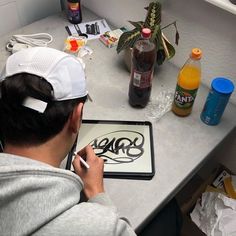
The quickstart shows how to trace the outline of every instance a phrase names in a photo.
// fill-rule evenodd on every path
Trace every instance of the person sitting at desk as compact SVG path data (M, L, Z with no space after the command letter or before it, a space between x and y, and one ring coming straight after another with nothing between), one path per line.
M83 107L87 96L86 84L84 72L80 62L74 57L54 49L37 47L23 50L12 55L8 59L4 70L1 76L0 93L0 131L4 144L4 152L0 154L0 235L62 235L111 236L120 235L129 236L136 235L126 219L119 216L117 210L104 190L103 179L103 160L96 156L91 146L87 146L77 154L73 162L75 173L58 167L71 149L78 134L82 118ZM84 168L80 160L79 155L86 159L89 169ZM79 203L82 189L88 201Z
M119 216L115 206L105 192L103 182L103 170L104 164L102 159L96 156L91 146L87 146L78 152L73 162L75 173L58 168L71 149L77 137L81 124L83 107L87 97L85 75L80 62L74 57L54 49L37 47L23 50L12 55L7 60L6 65L0 77L0 136L4 143L3 151L0 156L0 235L51 235L108 236L132 236L136 235L126 219ZM179 214L175 202L171 201L138 235L143 236L174 236L179 235L181 223L178 222ZM81 162L79 155L86 159L89 169L85 168ZM82 189L87 201L81 202Z

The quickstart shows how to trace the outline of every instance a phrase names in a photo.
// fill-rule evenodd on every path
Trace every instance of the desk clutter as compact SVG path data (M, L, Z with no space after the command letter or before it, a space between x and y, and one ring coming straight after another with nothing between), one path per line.
M109 25L106 19L98 19L90 21L83 21L80 0L67 0L67 16L69 23L64 27L68 35L64 40L62 51L72 54L81 59L87 55L91 55L93 51L89 44L89 40L98 40L108 48L116 47L117 53L125 49L129 49L130 75L131 80L127 83L128 89L128 96L130 105L136 107L148 107L148 114L157 121L160 119L160 112L155 113L154 110L159 99L166 100L165 97L161 98L160 95L152 94L152 84L155 79L155 70L166 60L168 60L175 55L175 50L173 46L164 34L163 29L170 27L174 27L175 31L175 43L177 46L180 38L176 21L165 26L161 26L161 3L154 1L149 3L144 21L130 22L134 29L130 30L124 27L113 29ZM181 69L179 70L176 87L174 94L171 98L171 109L170 106L170 99L167 99L166 105L161 113L163 115L171 110L175 114L181 117L187 116L191 113L197 93L202 78L200 61L202 54L201 49L196 47L192 49L189 56ZM234 90L234 85L229 78L223 76L214 78L212 80L211 88L204 104L202 104L202 111L199 120L208 125L215 125L219 124L231 95ZM40 46L46 47L51 45L52 41L56 39L49 33L39 33L24 35L13 35L7 44L6 49L12 53L22 50L29 47ZM162 94L168 94L168 91L175 88L164 89ZM148 41L149 47L146 47ZM144 46L147 49L143 50Z
M194 208L190 215L193 222L207 235L219 236L228 235L234 235L236 228L235 219L236 221L236 175L232 174L229 170L224 169L219 175L217 175L212 184L207 186L205 192L204 191L199 199L198 199Z
M77 24L73 24L65 26L65 28L69 36L68 37L66 41L67 45L67 50L69 53L78 52L80 48L84 46L83 42L89 40L95 39L99 39L105 46L109 48L117 46L120 36L128 30L124 27L119 28L112 31L105 19L98 19L98 20ZM75 42L71 42L71 38L78 40L80 41L76 43ZM70 44L74 43L72 47L72 44L70 49L68 43L68 39Z
M150 97L151 93L153 71L150 73L144 69L140 69L142 64L146 61L150 59L150 55L149 51L143 51L137 54L134 48L138 48L141 46L135 46L141 44L146 37L148 40L153 36L151 31L150 35L140 34L140 38L133 47L130 58L131 64L131 76L132 80L129 84L129 103L133 106L139 106L144 107L148 105L148 116L155 119L158 121L162 115L171 110L178 116L183 117L190 115L192 111L198 88L201 83L201 64L200 60L202 55L201 49L197 48L193 48L188 59L182 68L180 69L177 80L177 85L171 103L169 103L169 98L167 103L162 105L162 111L154 112L155 108L154 101L159 104L158 99L165 100L165 97L161 98ZM112 31L105 19L100 19L98 20L68 25L65 28L69 36L65 41L64 51L70 53L76 53L79 58L80 58L88 54L92 55L92 50L88 45L85 47L88 41L94 39L99 39L106 47L111 48L117 46L120 38L129 32L125 27L123 27L113 30ZM217 125L220 121L231 94L234 92L234 86L230 79L222 77L212 79L212 87L207 98L200 117L203 122L208 125ZM155 58L150 66L155 68ZM137 101L133 101L135 97L140 99ZM141 102L141 98L145 99L145 103ZM152 9L152 4L150 4L148 8ZM178 31L176 32L179 39ZM167 90L162 92L168 93ZM147 59L143 59L146 55ZM143 63L139 58L142 58Z
M27 48L32 47L40 46L41 47L46 47L50 45L52 43L53 39L52 35L51 35L48 33L36 33L34 34L29 34L25 35L21 34L13 35L9 40L6 45L6 50L12 53L14 53Z
M119 39L122 34L128 30L124 27L121 27L121 28L110 31L108 31L103 34L101 34L99 38L102 43L109 48L116 46L117 46Z
M235 222L236 216L236 191L235 174L223 165L216 163L216 166L207 170L204 177L199 173L193 176L191 180L185 186L177 195L177 199L184 217L185 224L184 222L183 232L181 235L185 236L190 235L210 235L214 236L235 235L230 232L235 232L236 228Z
M78 24L72 24L65 26L65 28L69 36L85 36L88 40L97 39L103 34L109 31L111 31L111 29L105 19L99 19L97 20L91 21Z

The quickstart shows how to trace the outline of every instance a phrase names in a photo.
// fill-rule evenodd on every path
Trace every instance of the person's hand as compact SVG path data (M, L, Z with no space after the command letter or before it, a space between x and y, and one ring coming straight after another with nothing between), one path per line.
M84 183L84 192L87 198L89 199L94 196L95 196L99 193L100 193L104 192L103 177L104 162L103 159L96 156L91 146L89 145L88 145L77 153L73 162L73 166L76 174L80 176ZM89 166L88 170L82 163L81 164L80 158L81 157L86 161Z

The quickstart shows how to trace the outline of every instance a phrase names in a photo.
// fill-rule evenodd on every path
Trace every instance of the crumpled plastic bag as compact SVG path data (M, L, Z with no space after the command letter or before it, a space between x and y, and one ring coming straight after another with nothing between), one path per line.
M214 192L205 192L200 199L199 198L194 209L190 215L193 222L208 236L236 236L236 200L229 198L224 195L220 193Z
M166 90L162 90L157 96L152 95L152 96L149 103L148 103L146 115L149 118L155 121L157 121L169 111L171 110L172 105L174 97L174 90L170 89Z

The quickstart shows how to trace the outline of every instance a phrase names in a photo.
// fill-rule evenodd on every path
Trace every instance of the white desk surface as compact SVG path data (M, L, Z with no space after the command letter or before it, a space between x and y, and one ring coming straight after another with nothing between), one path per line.
M135 229L139 231L151 217L155 213L159 211L162 206L170 200L199 169L205 162L214 150L229 134L235 128L236 120L236 107L231 104L227 106L221 122L218 126L207 126L200 119L200 114L209 90L202 86L199 89L192 113L189 117L183 118L177 117L170 111L158 121L153 123L155 162L156 173L152 180L105 179L105 188L115 203L119 210L120 214L128 218ZM100 41L96 40L88 42L88 46L94 50L93 55L85 57L89 93L93 99L93 103L87 102L84 112L84 118L89 119L139 120L148 120L147 109L135 109L129 106L127 92L128 94L129 73L124 66L120 55L117 55L115 48L110 49L105 47ZM67 33L64 27L69 24L63 14L48 17L2 37L0 41L0 69L2 69L6 59L9 54L5 49L5 44L12 34L27 34L45 32L50 33L54 38L54 42L49 46L55 48L62 50ZM161 91L169 89L175 89L177 76L179 68L168 62L156 69L155 76L153 81L152 96L158 95ZM88 11L83 11L83 22L98 19L95 15Z

